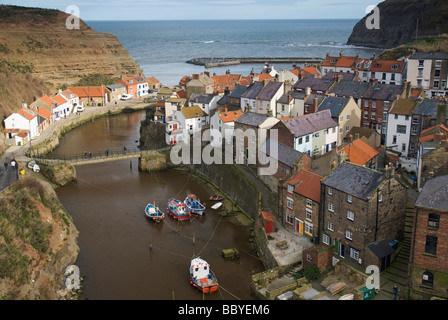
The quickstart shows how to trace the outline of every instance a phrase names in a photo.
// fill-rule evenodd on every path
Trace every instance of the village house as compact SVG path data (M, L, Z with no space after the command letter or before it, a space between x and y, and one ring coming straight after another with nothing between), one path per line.
M212 133L211 137L211 145L214 147L223 147L224 139L226 144L233 143L235 121L244 113L240 109L235 111L221 112L217 112L211 117L210 124L210 129L215 130L219 132L219 137L216 139Z
M270 81L264 87L256 98L256 113L266 114L270 116L274 116L275 117L277 113L276 108L276 103L279 98L283 95L284 91L284 85L282 82Z
M351 128L348 134L352 136L355 140L360 139L362 140L375 149L379 148L382 143L381 142L381 136L376 130L362 127L358 127L356 126Z
M370 65L368 73L369 79L377 79L380 83L384 84L395 85L401 85L404 83L404 79L406 75L406 62L404 61L374 60Z
M175 90L171 89L167 87L161 87L157 92L157 100L162 100L164 101L174 96L175 96L176 93Z
M164 103L165 107L164 108L165 112L164 117L165 115L166 119L171 120L173 115L174 111L180 111L186 104L186 99L182 98L177 98L176 96L172 96L166 100L161 100L161 103Z
M280 119L288 117L295 117L300 116L305 114L305 101L307 94L303 92L289 91L281 96L277 101L275 109L277 113L272 115Z
M355 57L351 56L344 56L341 50L339 57L334 57L327 53L326 58L322 65L322 75L326 75L329 72L334 72L353 73L353 67L358 60L360 59L359 54Z
M49 126L54 122L54 117L53 113L44 108L38 108L37 111L38 116L38 120L39 132L42 132Z
M410 261L410 276L411 296L417 299L428 299L435 296L444 298L448 298L448 292L446 282L448 275L448 252L446 249L448 245L448 175L443 175L428 180L422 189L415 203L414 225L412 233Z
M179 111L175 111L173 114L173 121L178 121L181 129L186 131L190 135L203 129L203 127L209 124L209 117L207 113L200 107L195 105L196 106L188 106L184 107Z
M135 76L137 77L127 77L120 80L119 83L120 84L126 87L127 93L128 94L132 96L133 98L137 98L148 95L149 93L149 88L148 83L144 78L140 76Z
M156 107L154 113L154 121L157 122L162 123L166 123L167 120L166 115L166 108L165 103L163 100L159 100L158 102L157 100ZM172 119L168 119L168 121L170 120Z
M360 81L360 79L361 78L357 77L357 73L348 73L329 71L326 75L321 77L322 79L329 80L342 81L340 80L353 81Z
M259 155L258 168L259 174L261 168L269 168L270 164L275 162L275 173L271 175L258 175L259 179L263 181L266 185L270 187L271 191L276 194L279 192L278 188L284 181L290 177L292 173L296 172L303 169L310 170L311 168L311 158L307 155L282 144L277 141L268 138L265 142L259 149Z
M278 141L283 144L300 152L305 153L310 157L322 155L336 148L338 133L338 123L333 119L329 110L324 110L315 113L282 120L272 127L272 129L276 129L278 133Z
M105 86L89 86L85 87L68 87L67 90L70 90L74 94L78 96L80 100L80 102L82 98L83 104L89 106L102 106L106 105L109 101L109 96L107 90Z
M366 92L369 88L371 84L363 82L357 81L339 80L341 81L336 81L335 85L329 90L327 92L328 95L333 95L337 97L348 98L353 98L357 105L361 108L361 99Z
M303 168L283 183L280 190L279 201L281 220L286 228L296 233L310 238L314 243L318 243L319 233L319 229L321 197L321 182L323 177Z
M281 82L288 82L292 85L294 85L299 79L299 70L293 69L295 70L282 70L278 71L278 81Z
M16 145L23 145L31 139L33 139L40 134L39 129L38 119L38 115L36 111L27 108L23 108L13 113L4 119L4 131L7 139L14 139Z
M166 122L166 130L165 137L167 146L168 145L174 145L183 141L185 133L182 127L180 122L176 120L171 120Z
M218 75L214 74L211 78L214 82L214 92L219 92L217 93L222 94L227 90L231 91L236 88L241 78L241 75L227 73L223 75Z
M349 134L347 143L338 148L338 154L344 154L348 162L373 169L378 171L378 160L379 152L373 148L368 144L361 139L357 139L353 140L353 137Z
M448 96L447 88L448 72L448 52L415 52L409 57L407 65L407 79L413 87L424 89L427 97Z
M329 110L333 119L337 122L339 130L338 129L337 145L339 146L343 144L343 140L351 129L356 126L359 126L361 117L361 111L360 109L352 97L347 98L337 97L330 96L325 98L320 104L317 111Z
M420 190L425 185L426 181L432 178L443 175L448 175L448 129L444 124L439 124L421 132L419 138L419 144L417 158L417 189Z
M403 87L403 86L394 85L378 83L374 83L364 94L361 99L362 115L362 127L374 129L385 138L387 127L387 115L390 107L397 98L397 96L401 96L406 92L407 84Z
M229 99L227 107L229 111L231 111L241 109L242 104L241 103L241 97L245 92L247 90L248 86L238 85L230 92L229 96L228 94Z
M215 91L214 87L215 83L213 79L211 78L210 78L209 74L201 73L203 74L193 74L192 78L189 81L187 77L187 81L185 85L185 89L187 94L187 99L191 99L189 98L194 94L211 94Z
M304 92L308 92L320 95L326 95L329 90L335 85L335 80L333 79L327 79L307 77L300 80L293 86L293 90L295 91Z
M150 90L160 89L161 86L159 80L152 76L147 79L148 86L148 90L152 91Z
M321 206L322 210L321 233L321 243L328 245L335 245L335 252L334 261L343 261L364 271L368 265L377 265L381 272L389 266L393 258L393 251L389 243L396 240L400 242L403 238L406 204L407 200L406 193L406 187L395 178L393 168L387 167L382 173L362 166L347 162L343 162L334 169L322 182L322 189Z
M111 85L106 85L106 90L108 91L108 95L110 98L110 102L116 102L120 101L121 97L126 94L127 94L127 89L124 85L120 84L109 84Z
M248 87L242 95L240 100L241 102L241 109L245 112L249 111L252 112L256 112L257 110L257 98L259 94L260 94L264 87L264 83L262 82L257 81L255 82L254 82L250 85Z
M196 105L202 108L202 110L210 116L213 116L217 108L217 102L222 98L218 95L212 94L193 94L190 98L188 105L191 106Z

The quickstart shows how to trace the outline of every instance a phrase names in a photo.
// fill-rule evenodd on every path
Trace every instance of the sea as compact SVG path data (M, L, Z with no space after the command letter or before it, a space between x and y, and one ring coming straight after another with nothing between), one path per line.
M205 67L185 63L190 59L202 57L220 58L225 57L260 57L264 58L285 57L307 57L324 58L326 54L337 55L342 51L344 55L349 55L353 56L359 53L362 58L370 58L382 52L382 49L370 48L347 45L347 40L358 20L344 20L207 20L195 21L191 20L177 21L85 21L91 28L100 32L114 34L128 51L131 57L140 65L146 77L155 76L163 85L177 85L183 76L206 71ZM223 74L229 71L234 74L249 75L252 69L256 72L261 72L264 66L263 64L244 64L211 68L207 69L210 73ZM272 64L276 70L292 69L292 64Z

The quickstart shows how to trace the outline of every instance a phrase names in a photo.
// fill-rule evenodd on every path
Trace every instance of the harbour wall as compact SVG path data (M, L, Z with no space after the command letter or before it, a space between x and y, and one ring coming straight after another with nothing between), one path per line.
M320 58L306 57L276 57L272 58L266 57L245 57L239 58L233 57L223 58L216 58L205 57L201 58L196 58L186 61L186 63L203 66L206 68L210 68L222 66L235 65L241 64L262 63L268 62L271 63L278 63L282 64L286 63L307 64L319 64L323 63L324 59Z

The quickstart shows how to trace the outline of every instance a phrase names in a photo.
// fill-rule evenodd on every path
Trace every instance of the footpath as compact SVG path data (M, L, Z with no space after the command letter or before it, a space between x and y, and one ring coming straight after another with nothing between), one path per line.
M64 124L68 123L74 120L74 119L87 118L97 114L103 113L121 108L121 109L137 107L141 108L144 104L148 105L151 103L144 103L139 99L135 98L127 101L112 102L100 107L87 107L79 114L71 114L66 117L54 122L43 131L36 138L22 146L10 145L4 153L0 157L0 191L1 191L8 187L18 179L18 173L17 166L13 169L11 169L11 161L14 160L24 165L32 159L25 155L30 146L40 144L52 136L58 128L59 128ZM8 166L6 169L5 162Z

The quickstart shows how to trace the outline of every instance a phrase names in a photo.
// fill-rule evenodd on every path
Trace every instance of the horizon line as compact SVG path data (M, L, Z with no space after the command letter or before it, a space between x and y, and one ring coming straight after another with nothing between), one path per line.
M119 21L123 22L138 21L144 22L149 21L265 21L269 20L274 21L300 21L304 20L325 21L329 21L354 20L358 21L360 19L354 18L327 18L329 19L321 18L305 18L301 19L293 18L258 18L250 19L252 18L238 19L202 19L196 18L198 19L81 19L86 22L94 22L99 21L106 22L110 22Z

